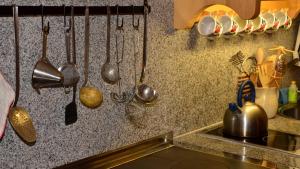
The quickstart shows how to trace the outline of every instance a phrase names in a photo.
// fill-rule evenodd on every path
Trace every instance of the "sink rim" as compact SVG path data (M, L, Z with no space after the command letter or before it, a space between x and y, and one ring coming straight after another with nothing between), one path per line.
M300 105L296 104L288 104L284 105L278 108L278 115L279 115L286 118L295 120L300 121ZM285 112L289 110L291 110L292 109L298 109L299 111L298 110L299 117L297 118L293 116L287 115Z

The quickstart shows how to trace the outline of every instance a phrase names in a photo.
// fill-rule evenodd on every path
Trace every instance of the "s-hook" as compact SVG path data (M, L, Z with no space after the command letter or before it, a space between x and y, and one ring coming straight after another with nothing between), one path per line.
M44 29L44 7L41 3L41 15L42 29L43 31L41 32L45 32L44 31L48 33L49 33L50 25L48 20L47 25L47 27L46 25Z
M135 23L135 14L134 5L130 5L132 6L132 25L135 30L138 30L139 28L139 20L140 22L139 17L136 24Z
M44 27L44 8L42 4L41 5L41 12L42 26L42 30Z
M118 58L118 42L119 36L118 38L118 33L116 35L116 45L117 49L116 50L117 60L117 64L118 64L122 63L123 59L124 51L124 42L125 44L124 30L123 25L124 27L124 22L123 17L120 25L119 22L119 7L120 6L116 5L116 12L117 16L116 23L116 28L117 32L122 35L122 53L121 58Z
M123 30L124 21L122 17L121 26L119 23L119 7L117 4L116 7L117 20L116 27L117 25L117 30Z
M68 22L67 24L67 16L66 12L67 14L66 9L67 8L64 4L63 7L64 11L63 9L64 13L64 25L65 31L66 33L70 33L71 29L71 17L69 17ZM71 50L66 50L69 51ZM72 14L72 11L71 12Z
M66 14L66 7L67 6L63 5L64 17L64 27L67 28Z
M64 16L64 27L66 27L66 8L65 4L63 4L63 8Z

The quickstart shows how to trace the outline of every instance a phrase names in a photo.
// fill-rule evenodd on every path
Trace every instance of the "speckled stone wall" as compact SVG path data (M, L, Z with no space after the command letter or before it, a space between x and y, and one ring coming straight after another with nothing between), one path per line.
M235 78L238 72L228 61L231 56L240 50L249 56L259 47L271 47L275 45L282 44L290 48L294 46L295 26L289 31L280 31L272 35L248 36L244 38L235 37L230 40L220 39L212 43L199 36L195 29L175 31L172 27L173 1L169 0L158 1L150 0L152 12L149 16L149 59L146 78L147 83L159 91L159 101L155 106L146 108L146 114L136 114L134 124L125 113L123 104L117 105L110 100L109 93L118 90L116 86L105 84L100 77L100 66L105 62L106 17L91 17L91 41L90 76L91 82L104 92L104 101L102 106L94 111L83 107L78 101L78 120L74 125L64 126L64 108L71 100L71 95L65 95L63 89L43 89L40 96L31 88L31 74L35 63L41 55L41 27L40 18L21 18L21 72L22 78L19 105L25 107L29 110L37 131L37 141L35 145L29 146L23 143L14 132L8 123L5 136L1 142L0 161L0 168L50 168L140 141L170 131L179 134L220 121L228 102L233 101L235 97ZM12 18L0 18L0 70L10 83L14 86L14 52L13 25ZM50 27L48 57L57 68L65 62L65 55L63 25L63 17L49 17L45 19L50 21ZM125 20L126 43L125 59L121 68L123 80L123 90L127 90L133 86L133 53L131 17L127 16ZM83 72L84 17L76 17L77 49L77 58L82 75ZM18 0L14 1L4 0L0 4L37 5L41 3L51 5L71 4L71 0ZM110 1L100 1L92 0L90 5L113 5L117 4L121 5L142 4L142 0ZM85 0L74 0L74 5L84 5ZM112 28L115 28L115 17L112 17ZM115 57L115 48L112 46L112 56ZM114 46L114 38L111 45Z

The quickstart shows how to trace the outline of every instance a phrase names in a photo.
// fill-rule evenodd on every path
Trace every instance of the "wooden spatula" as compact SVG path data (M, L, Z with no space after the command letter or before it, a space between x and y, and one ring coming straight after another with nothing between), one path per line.
M258 69L259 79L262 85L262 87L269 87L270 85L270 83L272 79L272 74L273 74L272 70L274 70L273 67L273 62L267 62L263 63L264 64L258 66Z
M256 53L255 57L257 61L257 65L261 65L264 61L265 58L264 53L264 49L262 48L258 48L256 52Z

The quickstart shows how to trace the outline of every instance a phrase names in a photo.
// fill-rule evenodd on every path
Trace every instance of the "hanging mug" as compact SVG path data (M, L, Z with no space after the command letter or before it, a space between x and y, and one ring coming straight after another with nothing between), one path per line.
M288 16L287 15L287 19L283 26L284 29L287 30L291 27L292 23L292 19Z
M250 34L253 30L253 25L252 21L248 20L244 20L242 19L237 15L233 17L233 19L237 24L238 25L237 29L237 33L242 36L246 34Z
M285 29L289 29L291 27L292 23L292 19L288 16L287 12L288 11L283 9L281 10L280 10L276 12L274 13L276 14L274 14L277 19L279 22L279 27L281 27Z
M224 15L220 17L219 16L219 21L221 24L223 29L222 32L222 36L223 34L225 38L228 38L232 36L237 34L238 29L239 25L238 24L234 19L234 18L230 16L225 14L226 15Z
M278 30L279 28L279 22L277 18L276 18L274 13L269 11L264 13L263 12L262 17L265 19L266 23L266 32L268 33L272 33Z
M262 16L258 16L256 19L252 20L253 24L253 33L258 34L262 33L266 31L266 25L267 25L266 21Z
M209 39L212 40L220 36L222 32L222 27L220 23L216 20L216 18L210 15L206 15L208 16L204 16L199 22L197 26L198 31L201 35L205 36Z

